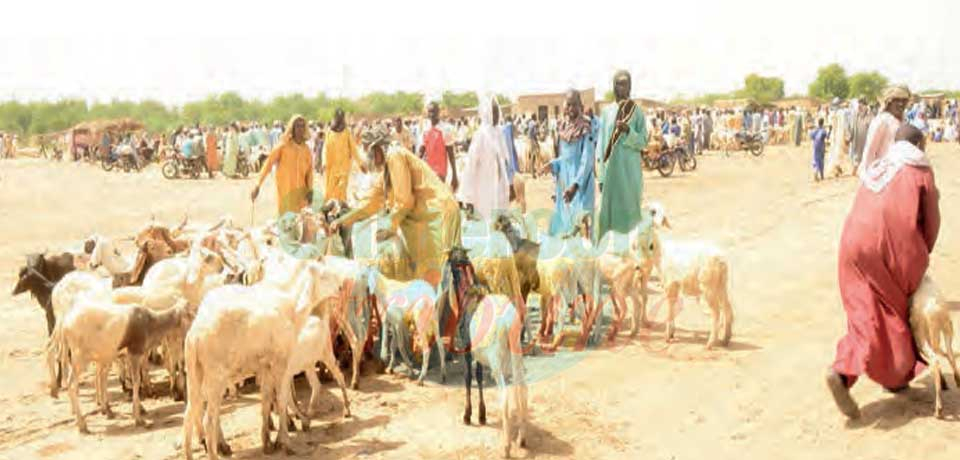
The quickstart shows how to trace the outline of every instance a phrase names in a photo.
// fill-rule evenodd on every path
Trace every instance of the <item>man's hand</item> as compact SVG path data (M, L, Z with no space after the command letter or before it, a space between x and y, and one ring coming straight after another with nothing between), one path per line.
M542 166L538 172L541 175L545 175L552 174L552 164L553 163L549 162Z
M630 128L628 124L626 122L622 121L618 121L616 126L619 129L624 133L622 134L627 134L630 132Z
M342 225L338 220L336 220L331 223L329 227L328 227L331 234L335 234L339 233L339 231Z
M313 190L308 190L307 194L306 195L306 199L308 204L312 205L313 201L313 197L314 193Z
M564 193L563 199L566 203L570 203L575 196L579 188L579 185L575 183L568 188Z
M395 231L388 229L379 229L376 234L376 238L377 242L381 242L386 240L394 236L395 236Z
M255 186L250 195L250 197L251 201L255 201L259 194L260 189L259 185Z
M457 191L459 186L459 182L458 177L454 176L451 181L451 188L453 192Z

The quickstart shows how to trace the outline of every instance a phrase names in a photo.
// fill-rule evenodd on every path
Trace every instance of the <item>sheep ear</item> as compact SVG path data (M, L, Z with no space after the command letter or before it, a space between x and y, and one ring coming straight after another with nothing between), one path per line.
M668 229L672 229L672 228L668 219L666 216L663 216L661 225L665 228Z

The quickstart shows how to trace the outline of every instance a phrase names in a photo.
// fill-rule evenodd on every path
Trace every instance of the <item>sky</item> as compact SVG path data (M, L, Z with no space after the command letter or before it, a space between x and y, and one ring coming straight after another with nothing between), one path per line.
M806 0L798 2L740 0L588 1L487 0L483 1L308 2L192 0L139 1L87 0L67 3L37 0L4 2L4 27L0 28L0 100L53 100L69 97L93 101L157 99L172 106L230 90L260 100L291 93L356 96L373 91L419 91L433 96L445 89L520 94L595 87L599 98L609 87L613 71L622 67L633 73L633 95L661 99L737 89L749 72L784 78L787 94L804 93L819 67L837 61L850 73L875 70L914 89L960 89L960 13L957 0L887 1Z

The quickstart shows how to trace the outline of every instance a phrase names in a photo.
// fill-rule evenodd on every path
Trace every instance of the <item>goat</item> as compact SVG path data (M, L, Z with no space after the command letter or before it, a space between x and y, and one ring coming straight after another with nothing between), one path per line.
M189 314L182 303L170 309L157 313L141 306L115 303L106 298L81 295L72 309L64 315L62 327L58 328L54 339L60 341L61 361L69 363L71 370L69 384L69 391L72 410L76 416L78 429L82 433L89 433L83 413L79 407L78 390L82 372L91 361L96 364L97 390L103 415L113 418L106 391L106 379L110 366L122 350L126 350L132 370L133 382L133 416L138 426L144 426L143 411L140 402L140 376L146 353L158 343L162 336L179 327L187 327L189 323Z
M19 270L18 280L11 294L15 296L29 291L44 312L46 317L48 337L53 333L56 319L51 301L51 293L54 285L67 274L75 270L75 259L73 254L65 252L58 255L48 255L44 253L32 254L27 255L25 265Z
M954 356L952 344L954 333L950 312L938 287L928 272L924 276L910 300L910 310L909 321L918 352L931 366L935 396L934 414L938 418L942 418L942 391L945 385L941 371L940 362L941 358L946 358L953 372L955 384L960 388L960 376Z

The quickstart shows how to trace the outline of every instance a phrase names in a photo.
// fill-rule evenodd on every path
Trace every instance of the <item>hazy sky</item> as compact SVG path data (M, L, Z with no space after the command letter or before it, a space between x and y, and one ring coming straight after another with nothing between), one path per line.
M530 92L558 92L569 87L596 87L600 95L608 88L613 70L623 67L634 73L634 95L665 99L681 93L696 94L733 90L748 72L784 77L787 93L804 92L821 64L840 62L849 72L876 70L915 89L941 87L960 89L960 8L957 0L899 1L806 0L791 2L741 0L601 1L534 1L530 0L350 2L200 1L50 1L4 1L0 43L0 99L51 99L77 97L93 100L154 98L173 105L228 90L259 99L292 92L356 95L375 90L391 91L488 90L514 95Z

